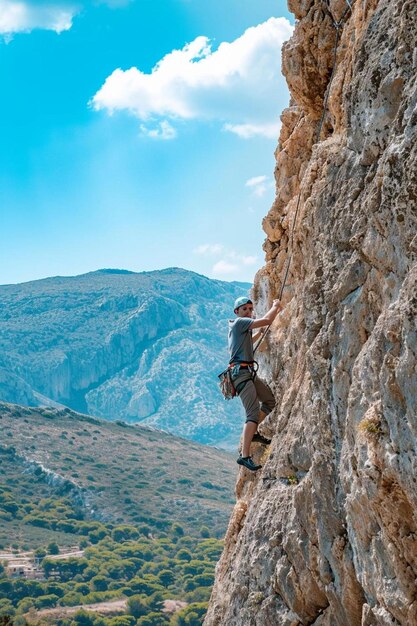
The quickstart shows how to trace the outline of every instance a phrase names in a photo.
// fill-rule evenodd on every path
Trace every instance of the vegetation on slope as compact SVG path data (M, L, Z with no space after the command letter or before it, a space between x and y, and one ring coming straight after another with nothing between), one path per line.
M174 626L201 624L213 581L215 564L221 551L219 538L223 536L232 505L235 470L234 459L223 451L205 447L161 432L120 422L109 422L74 413L68 409L36 409L0 403L0 425L2 436L0 447L0 553L8 557L9 566L0 567L0 620L10 616L15 626L30 624L113 626ZM20 549L31 550L35 565L29 581L27 571L17 578L10 565L11 551ZM98 602L100 606L121 599L115 612L123 613L118 616L100 615L100 607L92 613L81 608ZM82 551L75 556L52 556L74 544ZM171 615L166 608L166 600L182 601L184 606Z
M43 580L29 580L7 576L5 568L0 566L0 618L11 617L15 626L22 626L29 624L63 626L87 625L102 626L154 626L192 624L201 624L213 582L215 565L221 550L221 541L212 538L200 539L185 535L181 526L173 523L168 532L160 533L159 537L154 536L146 525L142 525L139 529L131 526L113 527L104 524L100 528L101 540L86 548L82 556L56 560L47 556L43 550L36 551L39 559L43 558L41 565L44 575ZM114 611L124 616L117 618L100 615L100 604L95 613L81 609L83 605L102 603L104 614L111 601L125 599ZM180 600L184 605L176 615L171 616L166 609L166 600ZM53 543L49 548L55 552Z
M162 530L174 520L182 525L187 533L198 537L202 526L209 527L212 536L223 537L232 505L235 464L233 458L225 452L183 440L162 432L115 422L108 422L77 414L67 409L33 409L0 403L0 426L2 433L0 448L0 466L4 484L9 487L6 510L0 503L0 544L4 542L6 536L15 536L14 543L25 526L25 535L31 542L36 539L27 527L47 528L52 531L72 533L67 512L61 510L59 518L49 511L45 516L39 508L39 502L42 498L66 496L74 508L72 517L118 524L148 524L152 530Z

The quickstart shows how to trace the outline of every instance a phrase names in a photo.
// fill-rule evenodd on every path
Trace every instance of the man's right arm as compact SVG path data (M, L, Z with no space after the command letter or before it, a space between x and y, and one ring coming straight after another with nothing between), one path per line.
M279 299L273 301L271 309L265 314L263 318L257 319L252 322L249 329L254 329L263 327L271 325L274 320L276 316L282 309Z

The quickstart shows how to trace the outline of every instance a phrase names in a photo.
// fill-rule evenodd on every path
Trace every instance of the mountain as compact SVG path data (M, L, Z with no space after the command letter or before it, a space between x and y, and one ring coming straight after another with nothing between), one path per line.
M113 420L140 421L199 442L227 447L236 446L242 424L240 402L226 403L220 394L217 384L217 375L227 364L227 320L231 315L234 298L249 292L250 284L216 281L183 269L173 268L160 271L137 273L121 270L102 270L75 277L56 277L15 285L0 286L0 392L2 400L33 406L67 406L75 410Z
M2 477L0 491L0 545L7 546L14 542L34 547L56 541L61 545L74 545L79 539L73 534L88 534L94 526L88 525L85 520L114 524L147 524L152 532L171 527L175 521L189 534L198 537L202 527L209 527L211 536L223 536L232 506L236 462L227 452L202 445L142 426L96 419L65 409L24 407L0 402L0 473ZM78 530L76 520L84 520Z

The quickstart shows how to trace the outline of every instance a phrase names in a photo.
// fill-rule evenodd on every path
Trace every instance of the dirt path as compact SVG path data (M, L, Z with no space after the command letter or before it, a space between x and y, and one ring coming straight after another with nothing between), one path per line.
M63 618L72 615L81 609L104 615L115 614L122 614L127 612L127 597L115 600L90 604L78 605L70 607L59 607L39 610L35 613L29 613L24 616L28 624L36 624L38 618L55 616L57 618ZM167 613L173 613L188 605L186 602L178 600L165 600L163 611Z
M29 622L27 624L36 623L35 621L42 617L54 616L58 618L62 618L73 614L82 609L98 613L103 615L108 614L125 613L127 606L127 599L125 598L115 600L90 604L79 605L68 607L59 607L48 609L44 609L36 611L36 615L27 614L23 617Z

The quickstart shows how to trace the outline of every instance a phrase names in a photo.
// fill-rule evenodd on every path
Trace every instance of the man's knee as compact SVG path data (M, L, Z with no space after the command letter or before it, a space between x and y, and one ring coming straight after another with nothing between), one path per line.
M266 415L267 415L275 408L276 404L275 399L271 399L263 400L261 404L261 411Z
M270 409L270 410L274 409L276 405L276 401L274 397L271 394L271 398L269 398L264 402Z

